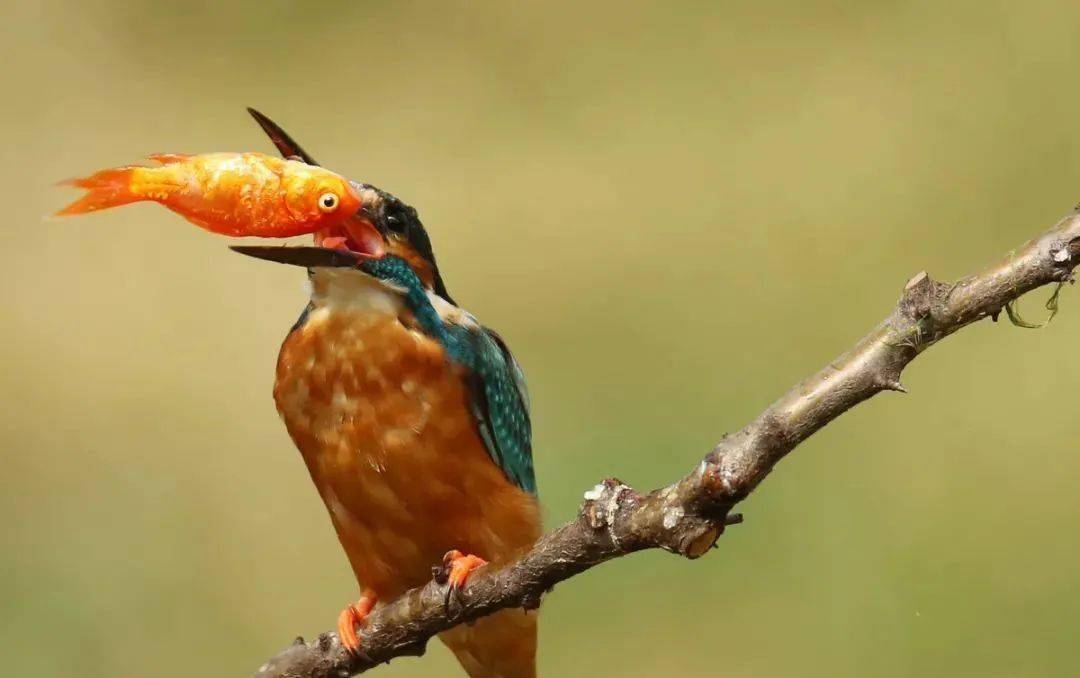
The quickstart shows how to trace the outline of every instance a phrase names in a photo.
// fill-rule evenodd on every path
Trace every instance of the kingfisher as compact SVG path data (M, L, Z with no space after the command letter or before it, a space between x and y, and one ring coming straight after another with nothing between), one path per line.
M529 399L522 370L500 336L454 302L438 268L429 237L414 207L372 185L349 181L361 202L353 218L315 233L315 247L234 246L234 250L258 258L306 268L311 299L285 339L278 356L273 394L278 412L304 460L359 584L359 600L343 608L336 625L340 641L352 652L362 645L357 629L375 605L428 582L436 565L447 578L451 591L460 589L478 566L496 567L528 549L540 535L541 524L532 456ZM527 678L536 675L537 613L512 608L439 634L470 677L477 678ZM284 157L314 166L319 165L281 127L254 109L248 109Z

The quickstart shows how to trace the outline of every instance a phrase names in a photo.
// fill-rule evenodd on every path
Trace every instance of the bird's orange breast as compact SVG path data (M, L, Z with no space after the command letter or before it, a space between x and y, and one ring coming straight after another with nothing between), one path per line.
M274 394L278 408L307 465L361 585L372 588L384 601L427 581L446 550L459 549L497 563L535 542L541 522L535 498L511 483L489 457L473 421L461 368L449 362L440 344L410 326L409 318L385 308L315 306L286 340L280 353Z

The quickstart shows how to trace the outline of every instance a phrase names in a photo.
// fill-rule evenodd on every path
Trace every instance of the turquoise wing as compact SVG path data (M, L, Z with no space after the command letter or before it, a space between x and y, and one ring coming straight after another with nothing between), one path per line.
M529 493L537 493L533 466L528 395L521 369L504 342L496 332L473 322L462 324L444 322L431 304L423 285L406 261L389 255L376 259L364 259L359 263L360 270L401 288L406 301L424 332L441 342L451 359L466 368L470 409L489 455L511 481Z
M481 436L489 454L510 480L523 489L533 494L537 492L532 456L531 433L531 421L529 413L529 400L522 370L499 335L488 327L468 328L473 357L469 378L470 406Z

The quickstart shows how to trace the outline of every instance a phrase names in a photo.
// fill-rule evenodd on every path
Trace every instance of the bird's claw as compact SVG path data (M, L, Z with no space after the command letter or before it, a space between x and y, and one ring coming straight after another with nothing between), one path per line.
M365 619L377 602L377 597L369 590L365 590L358 601L345 607L339 615L337 626L338 635L342 645L351 653L359 652L360 640L356 630L357 625Z
M433 568L433 574L436 582L447 586L444 601L444 609L449 612L452 597L456 597L465 585L472 572L481 567L488 564L486 560L471 554L465 554L457 550L452 550L445 554L441 566Z

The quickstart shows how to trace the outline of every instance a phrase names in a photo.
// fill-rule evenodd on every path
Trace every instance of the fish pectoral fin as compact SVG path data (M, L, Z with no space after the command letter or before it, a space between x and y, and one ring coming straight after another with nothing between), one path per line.
M151 154L147 156L149 159L164 165L172 164L182 162L192 156L188 154L160 153L158 154Z

